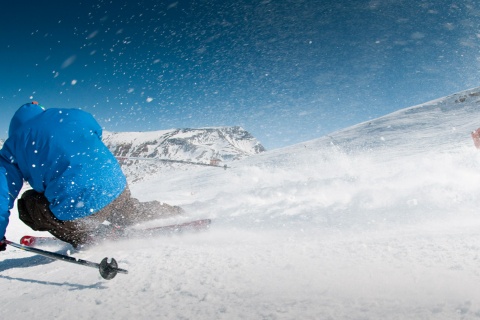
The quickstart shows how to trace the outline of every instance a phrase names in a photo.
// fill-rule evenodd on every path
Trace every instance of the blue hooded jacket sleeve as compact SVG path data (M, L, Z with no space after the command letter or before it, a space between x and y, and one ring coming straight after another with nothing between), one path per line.
M9 198L10 200L7 184L6 171L4 167L0 167L0 236L2 239L5 234L7 225L8 225L10 212L9 211Z
M22 186L22 180L20 172L12 166L4 162L0 157L0 240L5 235L7 227L9 222L10 211L14 204L14 200L17 196ZM8 172L6 168L10 169Z

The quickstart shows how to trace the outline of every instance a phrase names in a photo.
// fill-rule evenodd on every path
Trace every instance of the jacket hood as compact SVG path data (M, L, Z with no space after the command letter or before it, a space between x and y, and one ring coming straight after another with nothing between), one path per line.
M34 118L46 110L36 102L32 102L23 105L16 111L10 123L9 130L9 137L13 135L13 133L25 123L30 120Z

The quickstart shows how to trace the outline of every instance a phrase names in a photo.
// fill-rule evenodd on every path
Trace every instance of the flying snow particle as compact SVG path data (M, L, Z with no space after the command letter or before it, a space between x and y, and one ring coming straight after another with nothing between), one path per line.
M88 35L86 39L89 40L87 39L91 39L93 38L98 34L98 30L96 30L94 31Z
M172 9L177 7L178 3L178 1L176 2L174 2L170 4L167 8L167 10Z
M77 83L77 79L76 81L75 79L71 81L71 85L76 85Z
M455 29L455 25L452 23L447 23L444 25L447 30L451 31Z
M149 97L145 100L149 103L153 101L153 98Z
M62 63L61 68L64 69L68 67L73 64L76 59L76 55L73 55L67 59Z
M414 32L411 36L412 39L415 40L419 40L424 38L425 36L425 34L420 32Z

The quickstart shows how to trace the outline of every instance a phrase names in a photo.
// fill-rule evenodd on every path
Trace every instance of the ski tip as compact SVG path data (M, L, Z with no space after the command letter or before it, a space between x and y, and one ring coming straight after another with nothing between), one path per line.
M20 244L24 245L25 246L34 246L36 241L35 237L26 235L20 239Z

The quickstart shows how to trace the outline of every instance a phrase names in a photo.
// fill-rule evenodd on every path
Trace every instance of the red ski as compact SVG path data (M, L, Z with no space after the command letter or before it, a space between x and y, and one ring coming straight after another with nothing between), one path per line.
M124 238L139 238L160 235L164 235L177 234L185 232L199 231L208 229L211 223L211 219L201 219L178 224L138 229L126 229L122 235L115 235L115 238L119 239ZM25 246L32 247L38 247L52 245L65 244L64 242L54 237L44 236L35 236L25 235L20 239L20 243Z

